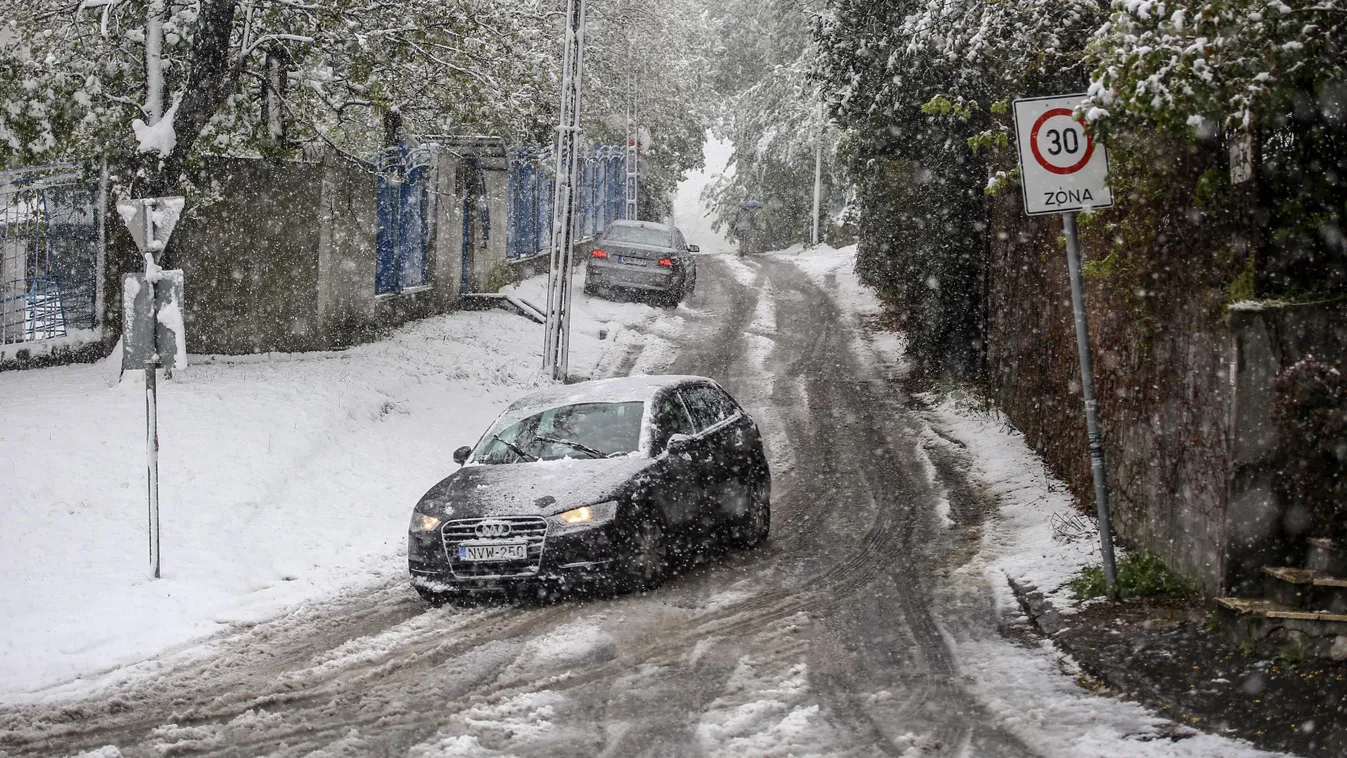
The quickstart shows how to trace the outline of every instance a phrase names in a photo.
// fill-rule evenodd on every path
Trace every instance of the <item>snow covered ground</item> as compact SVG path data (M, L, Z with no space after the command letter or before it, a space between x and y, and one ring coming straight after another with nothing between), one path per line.
M500 408L540 384L541 327L515 314L495 310L456 313L409 324L387 340L339 352L251 356L191 356L191 367L159 385L162 580L148 579L143 377L129 374L118 383L115 362L0 373L0 625L0 698L23 699L42 688L145 661L236 625L252 624L344 587L385 583L405 572L405 529L411 506L426 489L453 470L453 449L474 442ZM578 298L573 322L571 371L583 376L656 371L671 355L668 340L682 318L644 305ZM533 303L544 303L545 277L536 277L513 289Z
M1013 617L1021 614L1007 578L1038 587L1068 617L1074 605L1062 585L1082 567L1099 561L1098 534L1091 523L1075 531L1070 542L1054 538L1054 524L1076 515L1072 495L1025 443L1023 436L995 411L985 410L956 392L942 397L929 395L920 442L926 449L941 448L966 460L974 476L997 502L997 516L983 527L979 553L955 572L950 584L964 587L982 585L990 588L998 614ZM1138 704L1089 694L1068 675L1076 673L1075 664L1047 640L1033 650L999 636L958 627L959 611L947 607L941 624L970 690L990 713L1020 739L1049 756L1193 756L1239 758L1273 755L1241 741L1197 732L1157 716ZM795 247L772 255L789 260L836 294L835 301L859 319L879 313L881 305L871 290L861 284L854 270L855 246L837 249L824 245L812 248ZM903 335L885 332L865 332L852 347L859 357L890 377L899 377L906 371ZM946 512L941 519L945 528L953 528Z

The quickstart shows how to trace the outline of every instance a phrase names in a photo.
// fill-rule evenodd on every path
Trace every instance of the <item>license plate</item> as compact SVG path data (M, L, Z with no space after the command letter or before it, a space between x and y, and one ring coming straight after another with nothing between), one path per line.
M617 256L617 262L619 263L628 265L645 266L649 265L649 261L642 258L636 258Z
M458 557L459 561L476 562L495 562L527 560L527 544L520 543L516 544L508 544L477 546L458 546Z

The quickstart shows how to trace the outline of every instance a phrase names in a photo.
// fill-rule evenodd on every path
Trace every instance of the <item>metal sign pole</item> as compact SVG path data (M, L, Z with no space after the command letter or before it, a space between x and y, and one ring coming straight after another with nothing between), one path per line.
M157 370L164 367L166 378L171 378L173 368L185 368L185 335L182 318L183 282L181 271L163 271L158 268L159 259L181 215L185 202L181 196L119 200L116 209L145 259L144 274L128 274L123 278L122 370L140 368L145 372L147 481L149 548L152 579L161 577L159 505L157 410ZM161 292L173 307L163 313L170 316L162 325L159 321ZM165 336L158 335L161 327L165 329Z
M1117 597L1116 576L1100 427L1081 272L1080 248L1076 227L1076 212L1112 207L1113 199L1106 146L1095 142L1083 117L1077 115L1088 96L1081 94L1027 98L1014 101L1013 108L1025 214L1030 215L1062 215L1066 240L1068 267L1081 372L1081 380L1098 517L1104 578L1109 597Z
M1114 557L1102 445L1091 353L1087 315L1085 308L1079 245L1076 227L1076 212L1068 212L1062 215L1066 241L1068 268L1078 349L1092 472L1101 538L1102 561L1106 587L1110 596L1116 596L1116 569Z
M156 283L152 278L149 283L151 290L150 302L151 314L149 333L152 354L144 365L145 381L147 438L147 472L149 512L150 560L152 578L158 579L161 575L159 520L157 409L157 370L160 363L157 329L158 313ZM154 241L153 203L146 203L144 215L144 240ZM153 259L153 252L144 253Z

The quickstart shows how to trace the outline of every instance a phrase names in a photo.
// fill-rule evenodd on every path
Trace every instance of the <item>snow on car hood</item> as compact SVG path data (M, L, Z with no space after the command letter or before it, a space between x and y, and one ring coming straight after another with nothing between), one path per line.
M422 497L417 507L418 511L447 518L471 518L510 515L552 515L581 506L617 497L655 461L642 456L631 455L622 458L602 459L565 459L527 463L466 466L434 486Z

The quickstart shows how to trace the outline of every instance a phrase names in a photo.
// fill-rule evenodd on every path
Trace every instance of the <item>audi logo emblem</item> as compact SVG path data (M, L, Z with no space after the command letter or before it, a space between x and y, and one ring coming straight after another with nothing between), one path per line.
M485 522L476 526L474 531L477 538L497 538L509 536L512 531L512 527L509 523L503 522Z

